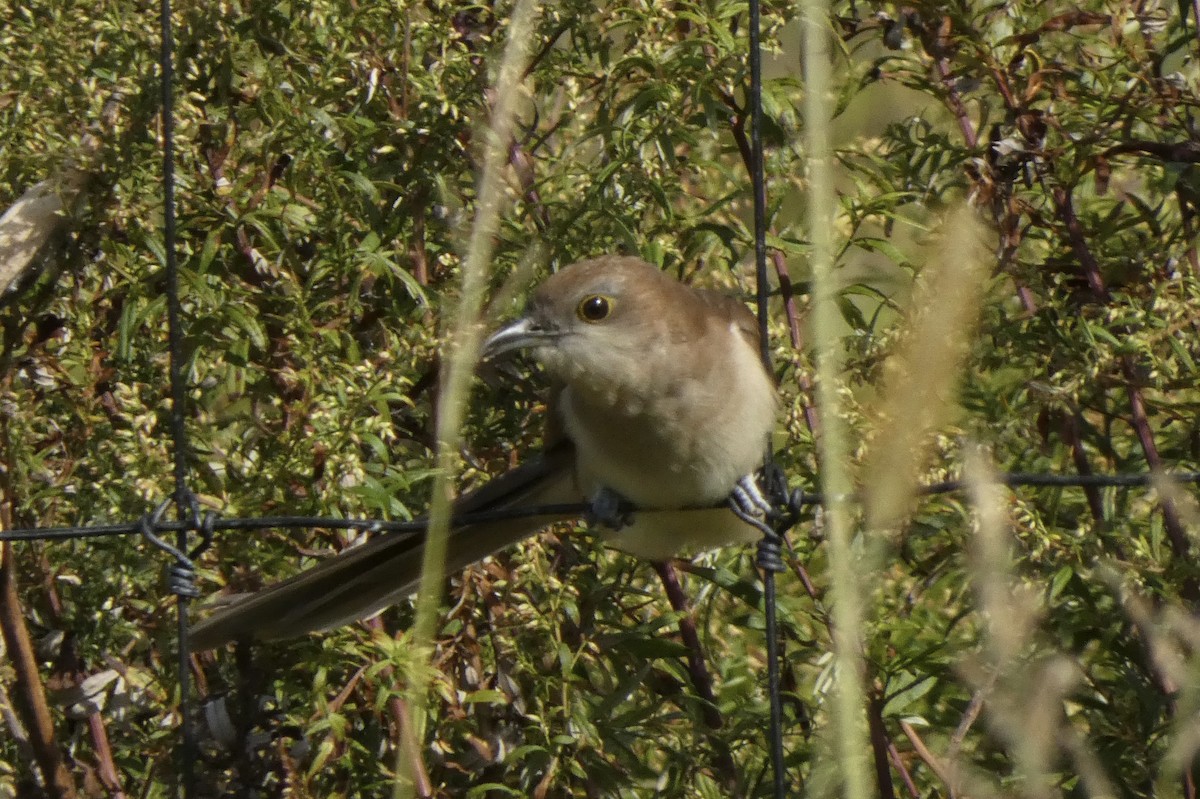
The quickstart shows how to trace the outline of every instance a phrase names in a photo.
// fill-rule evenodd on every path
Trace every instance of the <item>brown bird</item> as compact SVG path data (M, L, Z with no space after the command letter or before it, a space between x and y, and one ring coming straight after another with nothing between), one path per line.
M519 350L530 350L553 382L544 451L455 502L454 514L591 501L605 541L642 558L665 559L681 552L755 540L762 534L720 504L735 494L743 507L764 507L751 476L761 464L778 405L774 382L760 361L756 320L742 303L720 294L687 286L638 258L606 256L575 263L550 277L534 292L523 317L497 331L483 344L484 359ZM421 576L422 534L382 534L291 578L235 601L196 625L190 635L193 650L209 649L240 638L277 639L332 628L371 615L414 592ZM566 517L554 515L470 524L451 530L446 569L453 573ZM616 523L622 500L635 509L626 524Z

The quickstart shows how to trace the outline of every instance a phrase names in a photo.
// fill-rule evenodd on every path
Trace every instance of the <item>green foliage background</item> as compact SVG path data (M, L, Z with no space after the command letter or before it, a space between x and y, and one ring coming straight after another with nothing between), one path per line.
M953 422L937 440L928 479L959 473L964 441L984 443L999 469L1064 473L1197 468L1196 199L1197 28L1188 3L1088 2L834 4L840 268L844 276L845 398L858 461L894 420L880 414L876 388L943 218L965 200L989 223L996 259ZM182 2L177 10L179 209L193 485L205 506L231 517L284 513L410 518L427 502L441 312L453 302L507 3ZM1146 490L1020 490L1008 496L1015 564L1011 602L985 606L968 554L975 524L965 498L925 499L898 530L862 535L867 622L862 632L871 750L882 795L1193 795L1198 630L1187 613L1199 584L1187 501L1164 508ZM66 234L33 277L0 299L0 496L11 527L134 519L170 493L154 10L137 2L0 2L0 205L77 159L89 128L104 142ZM654 571L560 529L452 579L436 650L430 721L419 750L439 796L769 796L761 598L749 551L703 554L686 573L716 700L701 699ZM565 2L542 8L492 278L497 291L516 272L518 295L538 270L602 252L634 252L690 281L751 295L743 3ZM24 618L41 647L61 747L83 792L169 796L175 733L172 605L160 586L161 555L129 538L16 546ZM202 795L381 796L394 786L406 686L423 672L404 643L411 610L400 606L372 625L194 661L201 692L213 700L200 768ZM772 305L776 368L786 402L777 444L794 485L811 485L816 469L803 323L807 282L798 7L772 2L764 12L770 56L766 104L771 239L795 296ZM831 670L824 546L809 522L797 531L793 572L782 579L788 768L799 790L821 796L839 784L827 734ZM488 379L471 406L462 484L476 485L536 444L540 421L533 383ZM330 531L222 535L201 562L204 591L252 589L348 542ZM36 795L32 766L16 735L0 736L0 794ZM110 668L117 673L94 707L80 707L75 685ZM232 718L234 744L212 732L222 712ZM998 628L1016 635L1016 647L996 658ZM115 775L107 776L98 728L111 746ZM117 100L117 124L100 126L103 106ZM0 682L12 702L12 668L0 661Z

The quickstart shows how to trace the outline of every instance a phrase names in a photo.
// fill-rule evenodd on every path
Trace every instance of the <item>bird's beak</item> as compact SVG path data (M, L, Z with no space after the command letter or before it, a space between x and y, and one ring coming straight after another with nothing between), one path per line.
M483 360L489 360L514 351L545 345L556 339L558 335L530 317L524 317L502 328L494 333L484 342L481 355Z

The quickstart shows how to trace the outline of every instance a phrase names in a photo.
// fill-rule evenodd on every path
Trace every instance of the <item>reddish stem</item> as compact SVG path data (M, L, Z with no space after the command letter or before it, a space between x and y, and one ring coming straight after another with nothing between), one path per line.
M653 566L661 581L672 608L680 614L679 626L680 634L687 651L688 670L694 687L704 704L704 716L706 725L713 730L720 730L724 725L717 703L711 677L707 668L689 600L680 583L677 570L669 561L654 561ZM738 771L727 748L714 739L714 767L727 789L734 789L738 784Z

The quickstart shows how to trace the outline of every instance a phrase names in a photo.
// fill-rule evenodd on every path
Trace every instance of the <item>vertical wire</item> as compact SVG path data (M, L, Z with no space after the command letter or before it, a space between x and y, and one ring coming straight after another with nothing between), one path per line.
M161 79L161 116L163 147L163 223L168 321L169 373L171 404L170 426L173 449L174 497L179 519L187 519L192 517L187 479L188 447L183 412L185 396L183 380L181 314L178 292L176 244L173 83L173 42L170 0L160 0L161 39L160 61ZM177 593L177 668L182 736L179 777L183 797L191 797L193 793L193 776L196 751L189 696L188 598ZM177 532L177 547L180 552L187 553L188 529Z
M187 506L187 450L183 411L185 397L182 374L182 360L180 326L181 309L178 294L178 279L176 239L173 89L173 43L170 0L161 0L161 92L163 144L163 211L165 266L169 340L169 377L172 406L170 423L173 446L173 469L175 485L175 499L181 514Z
M766 232L766 196L764 154L762 129L761 20L759 0L749 0L750 78L749 102L751 113L751 176L753 187L755 264L756 270L756 306L760 339L760 355L765 366L771 370L771 355L768 337L768 299L769 293L767 263ZM767 447L769 461L772 455L769 441Z
M748 100L751 112L751 176L753 188L756 291L756 309L759 328L760 356L769 374L773 372L768 334L768 301L769 289L767 267L766 231L767 216L764 156L762 136L762 91L761 18L759 0L749 0L749 38L750 88ZM780 658L777 621L775 571L765 564L766 557L760 565L763 582L770 718L769 732L775 797L782 799L786 794L782 725ZM764 468L769 471L774 462L770 438L765 444ZM769 541L765 545L778 547L778 541Z

